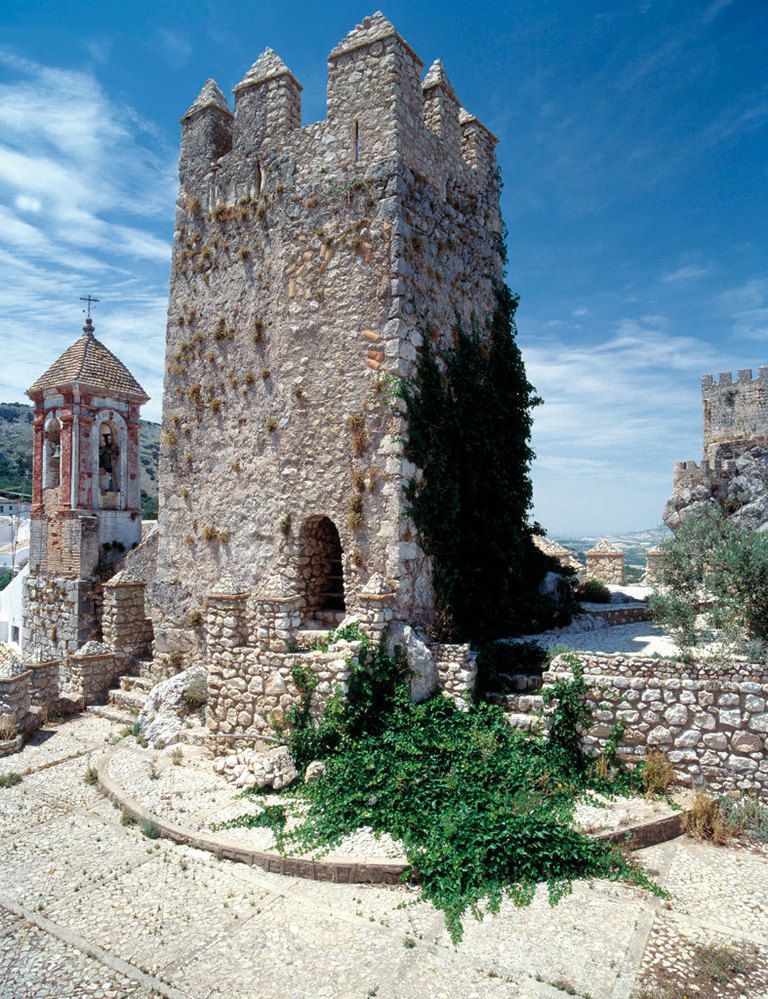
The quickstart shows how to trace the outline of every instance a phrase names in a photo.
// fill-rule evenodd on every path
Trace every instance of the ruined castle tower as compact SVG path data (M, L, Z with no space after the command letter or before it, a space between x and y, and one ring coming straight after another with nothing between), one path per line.
M138 456L139 411L148 396L122 362L94 337L94 326L89 315L82 335L27 391L34 404L33 437L33 501L31 511L30 570L24 593L25 647L41 658L56 658L73 651L95 636L94 586L98 569L109 564L140 541L141 522Z
M483 327L495 307L495 284L502 276L498 177L493 135L463 109L439 60L422 79L424 64L379 12L352 31L328 56L328 118L302 127L300 82L274 52L267 48L234 89L234 110L211 79L181 120L180 189L176 215L168 321L160 483L160 547L152 600L158 653L197 648L203 638L197 629L207 593L215 588L282 600L305 626L328 626L348 614L363 618L372 600L387 600L392 619L427 624L432 612L431 572L405 509L404 487L416 471L401 455L404 426L395 396L396 379L411 375L423 336L447 343L458 315ZM253 633L263 625L251 615Z

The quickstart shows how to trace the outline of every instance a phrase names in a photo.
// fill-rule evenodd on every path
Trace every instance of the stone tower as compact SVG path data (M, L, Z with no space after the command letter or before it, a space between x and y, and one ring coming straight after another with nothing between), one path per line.
M387 601L389 619L427 625L432 613L431 565L421 550L405 508L404 487L418 471L401 457L404 425L393 390L397 379L411 375L423 337L448 342L457 317L483 327L495 307L495 283L502 278L501 229L495 138L475 117L463 110L439 60L422 79L423 62L379 12L355 28L328 56L327 119L301 126L301 85L279 56L267 48L234 89L234 111L211 79L183 117L168 323L160 481L160 537L157 574L152 593L157 651L196 650L204 639L189 623L200 619L206 594L214 589L249 594L255 608L275 597L291 610L283 619L307 627L331 625L347 614L364 620L372 602ZM254 611L249 618L252 636L268 628Z
M141 520L138 456L139 410L149 397L123 363L94 336L94 326L89 315L82 335L27 391L34 404L33 437L33 501L31 511L30 570L25 589L25 647L31 654L56 659L94 638L97 625L93 590L97 571L140 542Z

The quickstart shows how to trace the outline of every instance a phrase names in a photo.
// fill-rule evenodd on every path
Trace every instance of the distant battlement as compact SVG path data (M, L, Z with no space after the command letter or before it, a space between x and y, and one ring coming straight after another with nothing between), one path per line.
M736 460L730 459L709 461L705 459L700 463L692 460L675 462L673 472L673 485L675 489L682 488L689 488L699 485L707 485L716 481L724 481L736 472Z
M474 116L463 109L440 60L435 61L422 81L423 63L382 14L376 13L350 32L328 56L327 119L301 127L301 84L276 53L267 48L235 88L234 114L216 82L210 79L182 119L181 188L207 205L233 204L242 198L252 198L279 183L287 189L306 187L318 174L363 173L378 162L398 160L443 190L448 181L460 179L469 187L496 186L495 136Z
M716 382L711 375L703 376L702 383L704 438L704 459L714 460L724 445L762 445L768 441L768 366L761 366L755 376L752 369L740 369L735 380L731 372L721 372Z

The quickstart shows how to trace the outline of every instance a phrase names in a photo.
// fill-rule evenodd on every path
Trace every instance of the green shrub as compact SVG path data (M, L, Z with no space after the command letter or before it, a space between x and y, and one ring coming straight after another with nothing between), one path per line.
M640 782L624 773L599 778L580 748L579 729L590 721L584 698L586 688L579 663L573 659L574 679L557 684L551 739L514 730L499 707L482 702L463 712L441 695L419 704L411 703L399 660L368 642L351 666L348 702L331 706L316 726L306 719L298 726L321 733L326 725L335 735L322 748L326 769L322 777L288 791L308 805L303 822L283 835L286 850L330 849L363 825L401 840L412 868L419 875L424 896L443 912L453 940L462 937L461 919L467 910L479 916L479 903L486 899L489 912L497 912L504 896L522 905L530 902L539 883L547 883L552 904L569 892L573 878L590 877L621 878L660 892L617 848L581 833L571 826L576 796L591 787L610 793L625 792Z
M611 600L611 593L607 586L602 581L595 579L586 579L578 586L576 595L578 599L587 602L608 604Z
M702 513L686 518L674 539L662 544L664 589L651 595L649 605L655 621L672 633L683 647L695 646L702 634L697 627L697 615L702 614L708 627L719 630L724 638L738 648L754 653L757 648L763 651L768 640L768 535L741 527L728 519L720 512L705 509Z
M207 682L205 676L198 676L191 680L183 692L182 698L188 710L193 711L198 710L204 706L207 702L208 698Z
M532 409L541 402L528 380L516 337L515 317L518 301L504 284L496 289L496 307L482 330L479 325L467 331L458 320L446 347L425 334L413 380L398 383L396 392L403 404L407 430L403 455L424 472L407 486L406 495L422 548L431 558L436 605L436 638L480 643L500 637L531 632L566 621L571 611L537 592L546 573L561 566L534 546L529 518L532 500L530 464L534 456L530 446Z
M157 839L161 836L161 832L158 826L154 823L150 821L143 821L141 827L141 832L147 839Z
M8 772L10 773L0 774L0 788L6 789L19 784L22 779L21 775L15 772Z

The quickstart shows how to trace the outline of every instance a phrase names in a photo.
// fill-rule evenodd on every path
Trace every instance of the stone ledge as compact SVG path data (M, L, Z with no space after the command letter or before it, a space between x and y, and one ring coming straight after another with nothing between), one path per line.
M108 775L110 760L116 751L114 746L100 760L97 767L99 788L106 797L138 822L155 824L162 836L175 842L212 853L232 861L262 868L268 872L305 879L343 884L380 884L395 885L403 883L410 869L408 864L351 859L347 861L315 860L262 851L250 850L222 841L215 836L204 836L158 817L125 793L122 787ZM648 821L617 831L610 831L596 835L595 839L613 843L621 843L633 850L656 845L681 835L683 818L687 813L682 811L673 815ZM417 883L420 879L417 871L413 871L410 880Z

